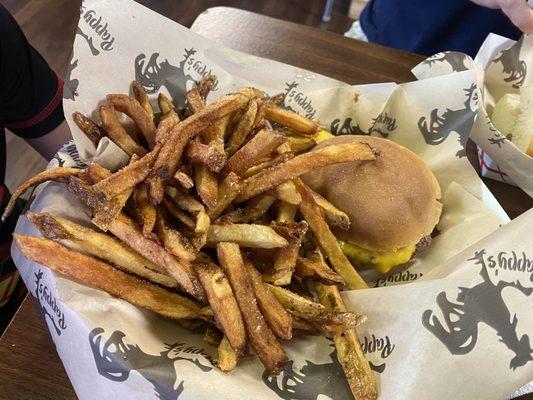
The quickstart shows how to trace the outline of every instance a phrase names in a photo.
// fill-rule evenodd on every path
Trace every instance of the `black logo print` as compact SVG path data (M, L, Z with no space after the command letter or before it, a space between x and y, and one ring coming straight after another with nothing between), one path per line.
M95 10L90 9L86 10L84 5L82 4L80 8L80 20L83 19L86 23L88 29L92 30L96 35L93 41L93 37L85 32L78 26L76 34L85 39L88 44L92 54L96 56L100 54L100 50L107 51L112 51L115 38L110 32L108 22L103 21L101 16L97 15ZM100 43L95 44L96 40Z
M451 67L453 72L459 72L464 71L470 69L466 63L469 59L469 56L463 53L451 51L448 51L435 54L421 63L430 67L434 64L438 62L447 62Z
M303 112L306 117L311 119L315 117L316 113L316 110L312 104L312 100L303 93L297 90L299 83L294 81L292 82L285 82L284 101L283 105L285 108L295 112L298 112L290 105L296 105Z
M152 94L156 93L162 86L166 87L174 101L180 107L184 106L184 99L187 89L187 83L190 81L195 82L192 76L185 73L185 66L191 58L197 51L193 48L189 49L185 49L184 59L176 66L172 65L166 58L164 61L158 62L159 53L152 53L145 65L146 56L143 52L135 58L135 79L142 84L147 93Z
M75 97L79 96L78 89L79 84L79 80L75 78L71 78L71 74L74 69L78 67L78 59L74 60L72 54L71 60L68 67L67 72L64 83L63 94L63 98L75 101Z
M203 372L209 372L218 364L203 350L193 346L187 346L183 343L165 344L165 349L157 355L145 353L137 344L129 345L124 343L125 334L120 331L114 331L102 346L102 335L105 329L95 328L89 333L89 340L98 372L102 376L112 381L121 382L127 380L131 371L136 370L153 385L156 396L162 400L177 400L185 388L183 379L178 383L178 377L176 372L175 363L183 360L191 363L197 367Z
M347 134L360 135L368 135L368 132L363 131L356 122L354 122L352 118L348 116L341 124L341 119L337 119L333 120L330 126L330 132L334 135L343 135Z
M373 122L368 134L371 135L377 133L382 137L386 138L397 128L396 119L393 117L388 115L387 112L381 112L376 118L372 119Z
M477 252L470 260L475 260L475 264L481 266L480 274L482 282L470 288L460 287L456 303L448 300L445 291L437 295L436 301L443 315L445 327L437 317L433 314L433 310L425 310L422 316L422 324L444 344L452 354L467 354L475 347L478 336L478 324L483 323L493 328L499 336L501 342L515 354L510 363L510 369L515 369L533 360L529 336L524 334L519 340L516 330L518 319L515 313L511 321L511 314L508 307L505 303L502 294L503 289L510 287L516 289L526 296L530 296L533 292L533 288L524 288L519 281L511 282L499 281L496 285L490 279L485 258L485 249Z
M507 139L495 128L487 114L486 118L487 126L489 130L493 136L492 138L488 138L489 144L493 145L497 145L498 148L501 148L502 144L506 142Z
M466 156L465 146L472 126L478 102L478 93L476 85L473 83L470 87L464 90L466 93L466 99L464 103L464 108L453 110L447 109L439 115L439 109L436 108L431 111L429 122L424 115L419 119L418 124L419 129L423 136L427 144L434 145L438 145L444 142L453 131L459 134L459 142L463 148L455 154L458 158Z
M316 364L308 360L301 369L297 372L292 359L288 364L283 373L277 377L271 377L266 370L262 376L263 382L281 398L285 400L317 400L319 395L325 395L332 399L347 399L352 397L351 391L345 377L342 368L338 362L335 349L330 355L331 362L324 364Z
M492 60L493 63L501 63L503 67L503 74L507 75L504 79L505 82L513 82L512 87L515 88L520 88L523 84L526 78L527 70L527 66L525 61L519 59L521 48L523 43L524 35L518 42L509 49L501 51L497 57Z
M61 335L61 332L66 329L65 315L59 307L58 303L51 291L42 281L43 273L40 269L38 272L34 273L35 277L36 288L34 294L40 311L44 319L48 319L52 324L58 336Z

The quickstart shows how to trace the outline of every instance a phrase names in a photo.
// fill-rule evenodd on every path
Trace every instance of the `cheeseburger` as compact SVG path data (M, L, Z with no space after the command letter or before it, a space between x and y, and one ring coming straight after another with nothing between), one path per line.
M332 231L339 240L343 251L357 269L371 269L377 273L364 274L368 278L390 273L406 265L411 258L425 249L431 243L431 234L439 220L442 209L440 188L435 177L424 161L419 156L407 149L391 141L376 137L367 136L346 135L332 138L317 145L316 150L330 145L357 142L365 142L378 152L379 156L372 162L355 162L332 165L305 175L304 180L311 188L320 194L349 216L351 223L348 230L337 229Z

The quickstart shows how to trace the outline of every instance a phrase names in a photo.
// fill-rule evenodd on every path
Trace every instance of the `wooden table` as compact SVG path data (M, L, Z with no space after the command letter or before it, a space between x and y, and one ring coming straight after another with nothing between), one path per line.
M235 49L287 63L323 74L352 84L391 81L402 82L413 80L410 69L422 60L421 56L348 39L338 35L236 9L217 7L208 10L199 16L192 27L194 31ZM75 399L75 395L47 331L31 297L28 297L0 341L0 399ZM487 180L487 184L512 218L532 207L532 200L519 189ZM475 149L469 145L469 156L476 166Z

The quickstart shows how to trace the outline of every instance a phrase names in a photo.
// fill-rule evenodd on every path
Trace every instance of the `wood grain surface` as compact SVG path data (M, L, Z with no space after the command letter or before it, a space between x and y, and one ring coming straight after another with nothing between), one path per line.
M307 27L260 16L252 13L226 8L213 8L202 14L192 26L195 31L236 49L295 65L351 83L364 83L386 81L404 82L412 79L409 70L421 60L419 56L347 39L340 36ZM54 346L32 299L28 298L0 342L0 399L72 399L75 395L57 355ZM518 215L531 206L531 200L518 189L486 181L512 217ZM470 144L469 152L472 157L473 149ZM529 395L524 400L533 398Z

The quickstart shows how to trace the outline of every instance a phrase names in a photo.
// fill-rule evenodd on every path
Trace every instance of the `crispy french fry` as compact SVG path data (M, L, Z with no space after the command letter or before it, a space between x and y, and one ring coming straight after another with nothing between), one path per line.
M302 278L319 282L330 285L344 285L344 280L326 265L324 261L319 259L311 259L298 256L295 268L295 273Z
M330 227L335 227L344 230L348 230L350 225L350 220L347 214L342 211L336 207L330 202L319 194L315 192L309 188L310 191L315 201L320 208L323 212L327 222Z
M274 197L266 195L259 195L248 202L244 208L239 208L224 215L219 218L219 223L224 224L229 222L234 223L248 223L264 215L276 200Z
M212 325L209 325L205 331L204 336L204 340L210 344L214 345L215 346L219 346L224 336L222 332L217 328Z
M219 217L222 212L226 209L240 192L240 181L237 175L233 173L229 173L220 184L218 188L217 201L215 207L211 208L208 213L211 220L214 220Z
M254 124L255 119L257 111L257 102L253 99L249 101L249 102L242 115L240 120L237 125L230 139L228 147L228 152L230 156L238 150L242 145L251 131Z
M366 399L370 400L377 399L378 395L377 386L369 364L365 358L355 329L350 329L333 336L339 362L343 369L354 397L357 399ZM346 308L341 298L339 290L336 286L329 286L317 283L316 288L320 302L331 312L346 312Z
M296 154L300 154L300 153L308 151L314 147L317 143L313 137L299 136L288 136L288 143L292 152Z
M274 260L273 267L273 271L268 281L280 286L288 285L291 281L293 272L295 267L299 249L303 238L308 229L308 225L304 220L297 223L293 222L272 222L271 226L277 233L288 241L288 245L285 247L280 249Z
M156 146L152 151L141 158L116 172L107 178L93 185L93 190L97 193L102 196L102 201L113 198L123 192L134 187L145 179L148 175L151 167L155 161L159 150L159 146Z
M292 324L293 332L296 331L302 331L308 334L316 335L320 333L320 329L317 328L316 324L310 321L296 317L292 316Z
M342 311L328 311L323 305L296 294L287 289L270 284L266 284L268 288L275 296L285 309L293 315L297 317L316 322L320 324L330 324L340 326L344 328L352 328L357 326L366 320L365 316L357 313Z
M199 333L205 330L206 325L206 321L199 319L178 319L176 322L183 328L188 330L194 333Z
M158 203L162 200L163 184L174 175L178 166L182 151L177 151L177 149L182 149L185 145L182 141L184 137L190 138L202 131L209 125L243 106L247 101L247 97L239 94L224 96L215 102L204 108L199 112L186 119L174 127L168 136L154 166L154 170L151 176L151 186L152 202Z
M129 155L137 154L139 156L143 156L148 152L144 148L134 141L121 124L116 116L114 107L112 105L108 106L100 106L99 112L102 123L102 127L108 137L119 147L126 153Z
M146 112L153 123L154 117L154 112L148 96L142 85L136 81L132 81L132 90L134 95L136 99L140 104Z
M82 226L71 221L48 213L33 213L27 212L26 216L40 231L45 237L53 240L73 250L77 251L102 259L123 270L134 274L150 281L167 287L174 288L177 286L177 282L172 278L164 273L160 267L143 257L111 236L97 232L89 228Z
M294 221L294 219L298 210L298 206L285 202L282 201L279 207L276 219L277 222L290 222Z
M179 116L177 114L174 110L170 110L170 111L163 115L160 120L155 133L155 139L156 143L163 143L166 139L171 131L174 127L174 126L180 122Z
M257 99L261 98L265 96L265 92L259 89L252 87L242 87L244 88L240 88L238 92L243 95L250 99Z
M164 185L175 173L182 156L185 147L188 141L187 135L183 135L175 139L177 140L173 143L172 164L170 165L160 165L158 170L157 164L160 158L160 154L158 157L151 172L150 173L146 181L148 187L150 199L153 205L157 205L162 201L164 193ZM168 138L171 133L169 133L166 140L165 140L163 149L168 148ZM171 132L172 132L182 123L175 125Z
M289 110L279 107L272 103L265 103L264 113L266 118L272 121L302 133L311 135L317 132L320 127L317 123L309 119Z
M229 242L236 243L242 247L263 248L274 248L288 246L288 241L276 233L272 228L263 225L243 224L229 224L227 225L210 225L207 234L207 242L210 246L220 242Z
M129 116L138 125L151 150L155 145L155 133L156 129L153 120L148 113L136 99L126 95L120 94L110 94L106 96L109 103L113 105L115 109Z
M275 335L283 339L288 340L292 339L292 319L277 299L268 289L263 281L261 274L256 269L249 259L243 257L245 266L257 300L260 309L268 325Z
M200 95L205 102L205 100L211 91L215 88L217 84L217 80L216 76L209 74L204 77L198 82L197 87Z
M93 162L87 166L83 174L83 178L93 184L105 179L111 176L112 172L98 164Z
M194 185L192 178L184 171L180 170L178 170L174 176L174 178L179 184L183 189L191 189Z
M355 143L346 145L330 146L324 148L300 155L282 164L275 166L246 179L243 183L243 190L236 200L238 202L245 201L257 195L277 186L285 181L293 179L307 172L333 164L361 160L373 160L375 157L370 147L364 144Z
M237 354L230 344L228 338L224 336L218 347L218 361L220 369L224 372L229 372L234 369L237 365L238 359L238 355Z
M149 200L147 189L145 185L141 183L135 187L134 192L134 202L137 215L142 226L142 231L144 236L147 236L153 231L156 220L156 210Z
M204 210L204 206L198 201L193 197L174 187L170 187L165 188L165 192L175 203L178 207L191 213L195 215Z
M292 181L288 180L280 184L274 188L266 192L271 195L277 199L283 202L294 205L298 205L301 201L301 197L295 187Z
M205 301L205 293L195 273L190 265L179 261L156 242L143 236L140 228L129 218L123 214L120 214L110 227L110 232L137 252L163 269L178 282L181 287L190 294L201 301Z
M186 97L187 107L190 115L194 114L198 112L205 107L205 100L201 96L199 91L197 87L195 86L186 93Z
M241 176L251 167L259 162L263 158L271 153L276 148L286 140L286 137L274 131L264 129L258 133L247 143L232 155L228 161L223 173L234 172L238 175Z
M79 112L75 112L72 116L73 120L80 129L94 145L95 147L98 146L100 139L104 136L104 132L100 128L98 125L89 118Z
M333 268L342 278L350 289L359 289L369 287L366 283L359 275L342 251L336 239L321 214L319 208L314 199L312 194L309 189L299 178L294 181L296 187L302 198L302 201L299 206L299 210L309 225L322 250Z
M255 165L247 169L245 173L241 174L245 179L260 172L266 169L285 162L289 160L294 157L294 153L286 153L280 154L271 159L268 160Z
M272 96L268 99L269 103L273 104L277 106L281 106L284 102L285 98L285 93L279 93L273 96Z
M218 183L216 178L207 166L198 164L194 166L194 181L196 189L202 201L207 207L208 209L212 209L216 206L218 194Z
M173 255L179 260L185 262L192 262L196 257L196 250L187 238L183 234L176 230L171 228L168 224L165 213L162 209L158 209L157 216L155 223L155 229L158 236L161 239L166 250Z
M221 265L229 280L239 307L250 341L251 345L263 364L272 376L278 375L285 367L288 361L287 356L273 333L268 326L258 307L256 298L255 298L250 280L246 271L239 247L238 245L230 243L218 243L217 248L217 254Z
M185 225L188 229L194 229L196 225L195 221L188 216L178 208L168 195L163 198L163 204L170 215Z
M173 111L175 111L175 107L171 99L163 93L161 91L158 95L158 105L162 113L165 114L172 110Z
M242 317L233 292L226 276L220 267L213 263L207 255L202 255L192 264L206 292L208 300L214 315L216 321L224 333L235 352L242 355L246 350L246 333Z
M14 238L17 245L26 258L43 265L51 269L103 290L112 295L125 300L135 305L155 312L169 318L176 319L186 319L197 318L200 307L190 300L186 298L145 281L140 280L91 257L68 249L63 246L48 239L28 236L20 234L14 234Z
M191 162L198 164L202 164L208 167L213 172L219 172L223 168L226 163L227 158L223 148L221 146L207 145L194 140L189 142L186 153Z
M4 222L12 211L18 198L23 195L28 188L35 186L50 180L60 182L65 182L72 176L77 176L82 174L84 170L73 168L64 168L60 167L41 172L23 183L16 189L9 201L2 215L1 221Z

